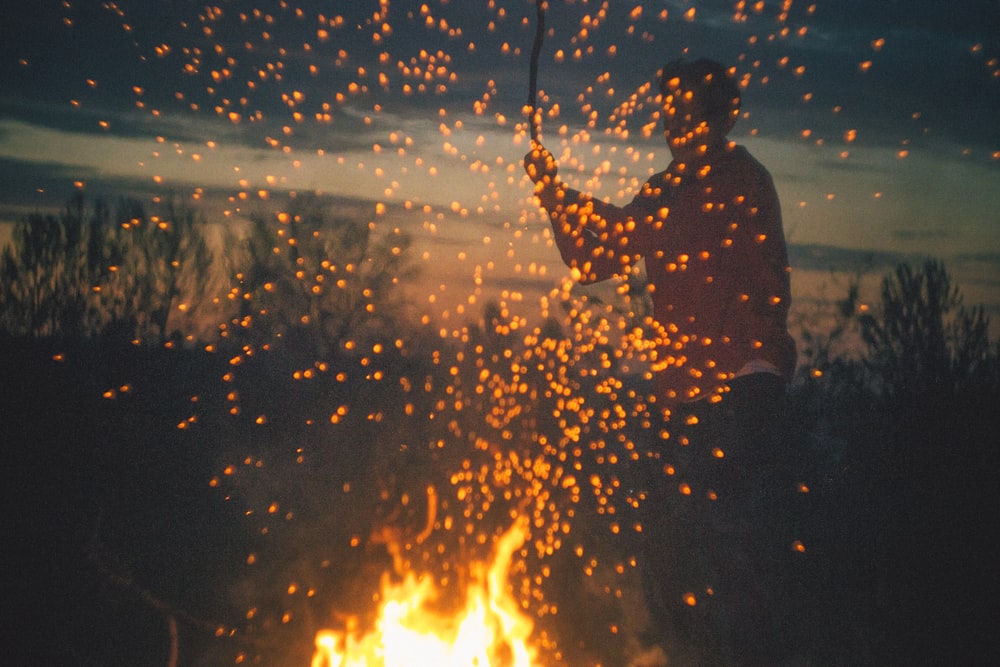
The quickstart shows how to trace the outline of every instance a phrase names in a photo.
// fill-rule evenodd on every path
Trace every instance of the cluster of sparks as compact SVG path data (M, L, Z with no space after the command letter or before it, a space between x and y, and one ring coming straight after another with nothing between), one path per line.
M642 325L610 308L576 303L567 314L571 334L565 336L535 325L500 303L480 325L463 326L458 342L445 335L431 354L435 369L421 377L392 374L393 359L407 355L409 344L399 339L393 346L348 344L357 354L352 368L319 363L293 373L298 382L328 380L362 398L330 407L330 414L317 414L309 422L331 425L334 440L370 447L365 438L402 431L393 447L432 462L430 477L395 482L373 490L361 480L344 482L340 498L326 496L333 507L358 494L377 494L385 506L396 507L395 521L349 537L353 550L381 544L393 557L392 572L404 581L392 586L384 577L378 598L385 614L424 608L426 598L457 594L454 588L468 585L476 597L475 608L485 608L479 597L487 596L486 610L508 598L515 601L510 613L521 627L560 613L547 588L556 571L551 559L568 548L586 577L605 572L611 580L635 574L636 558L622 549L613 554L596 553L573 532L577 519L599 524L606 539L643 529L633 512L642 501L642 492L623 480L630 465L640 462L673 473L649 440L635 441L636 429L657 431L656 403L643 392L644 372L657 342L647 338ZM288 496L246 513L259 519L262 536L300 518L295 504L313 504L278 485L276 493ZM275 462L250 455L212 480L212 486L237 489L259 485ZM317 664L335 664L330 652L350 646L371 658L372 637L325 631L318 635ZM281 615L282 624L297 621L293 607L320 591L329 564L288 585L288 607ZM562 655L557 642L543 632L532 641L557 660ZM569 280L550 294L552 302L573 303ZM322 453L299 448L294 463L305 468ZM518 524L516 546L495 554L513 524ZM483 569L504 573L480 594ZM621 599L622 584L610 584L606 594ZM252 553L247 565L260 566L262 556ZM246 621L254 623L259 610L254 606ZM370 392L379 398L375 405L363 398ZM678 493L685 493L686 483L678 480ZM358 383L367 383L371 389L357 390ZM366 425L377 435L364 436Z
M358 423L402 422L443 426L431 442L406 442L399 446L423 448L448 467L445 479L420 481L427 489L426 526L411 539L391 539L400 571L437 567L441 587L468 574L449 553L485 560L513 522L524 521L524 544L506 551L520 611L541 618L559 613L545 592L552 566L547 561L563 549L572 549L588 576L600 568L623 574L636 566L627 556L609 563L592 554L574 536L573 523L580 512L596 513L612 535L643 530L629 513L642 502L642 492L624 485L618 470L634 463L662 467L657 450L635 442L634 434L657 423L656 404L640 390L657 344L648 320L626 309L589 304L566 283L540 290L542 316L561 319L565 335L554 335L517 312L525 295L515 289L499 293L499 307L482 325L455 323L486 300L481 284L500 262L544 286L548 278L542 257L552 251L516 160L501 155L527 149L529 119L521 107L525 79L526 46L532 29L533 4L524 0L481 0L470 13L467 0L307 3L282 0L257 9L251 3L222 2L198 7L165 32L176 42L155 39L158 26L144 25L140 4L107 0L102 5L132 40L137 62L149 76L176 83L173 90L139 81L129 86L135 111L162 122L169 116L208 116L219 122L217 137L195 144L169 136L168 125L151 160L173 152L197 164L235 138L252 138L284 157L287 173L266 174L258 180L234 163L225 215L238 214L247 205L276 199L306 166L339 172L356 169L375 187L371 226L398 234L399 220L419 219L419 229L432 246L440 227L458 220L468 228L478 219L499 227L458 253L459 260L474 256L473 285L450 317L448 311L422 318L434 331L439 348L411 352L430 355L440 373L435 378L393 374L384 358L409 352L410 340L366 345L353 340L344 349L358 361L352 372L324 360L295 371L294 379L391 386L392 405L356 405L346 401L313 418L341 430L348 439ZM703 20L698 3L611 3L610 0L548 1L551 26L545 67L554 76L572 70L596 72L571 101L544 94L539 95L545 131L561 147L560 165L580 188L627 200L664 160L658 144L659 106L654 81L620 81L601 66L628 50L656 43L658 26ZM775 77L808 81L807 66L785 55L775 62L762 61L764 46L810 39L809 20L818 8L809 2L735 0L728 19L746 28L746 50L737 64L742 87L767 86ZM435 199L420 190L420 182L466 173L472 188L456 188L452 199ZM268 462L254 455L226 467L212 485L246 474L267 474ZM802 140L820 145L842 143L841 158L859 138L859 131L848 126L839 138L801 129ZM350 151L325 148L324 132L354 133L374 140ZM255 513L284 523L297 516L286 504L272 500ZM76 109L88 106L87 91L117 84L88 77L71 103ZM873 69L890 39L871 41L871 57L857 64L860 74ZM382 502L416 506L413 489L383 494ZM542 247L523 260L514 244L492 242L501 236ZM417 116L424 130L388 125L406 115ZM289 597L316 589L299 581L288 583ZM74 28L74 2L64 0L66 25ZM504 62L504 72L477 71L485 62ZM233 359L229 383L252 351ZM231 391L229 399L233 416L240 414L239 395ZM524 69L525 77L513 83L500 77ZM115 120L99 119L100 128L113 133ZM192 199L204 199L206 187L194 186ZM814 96L803 84L802 103L809 104ZM994 58L986 65L1000 77L1000 63ZM368 538L354 535L351 547L361 547ZM308 462L309 453L296 452L296 462ZM282 623L296 620L289 610L281 615ZM253 623L258 608L249 609L246 622ZM156 186L176 186L154 175ZM275 212L279 226L289 213Z
M358 5L309 8L284 0L267 9L224 3L172 18L176 25L148 26L128 3L108 1L103 4L134 43L135 55L152 81L130 85L135 107L156 119L178 113L208 114L253 134L264 145L287 156L287 173L246 179L235 164L230 212L287 187L294 173L318 163L332 169L344 155L324 148L320 135L359 121L366 136L382 136L370 143L370 158L355 167L383 184L386 199L422 206L422 192L406 192L407 174L435 178L446 161L483 176L479 202L432 202L459 212L496 212L509 197L505 186L520 180L519 163L493 158L505 151L481 150L490 133L506 133L522 146L528 125L519 106L524 88L490 76L486 61L499 53L506 73L521 68L525 49L511 35L527 44L531 26L531 3L485 0L467 26L456 24L453 2L395 3L385 0ZM697 23L705 12L693 3L679 3L678 8L612 7L610 2L582 1L552 4L551 47L547 49L547 67L558 76L566 63L580 63L595 73L574 98L575 113L562 112L563 101L541 96L548 132L563 139L572 168L579 172L587 190L600 191L607 180L618 185L607 194L619 197L633 193L655 163L648 146L627 144L627 140L656 137L658 109L652 77L640 83L618 80L601 60L619 58L625 49L656 43L657 28L672 22ZM746 47L737 64L743 87L764 86L783 75L807 81L807 65L785 54L765 61L766 46L809 39L808 19L818 10L815 3L734 1L728 20L735 26L746 25ZM431 145L404 128L385 128L396 119L390 111L418 106L439 129L438 145ZM799 132L805 142L843 144L843 158L858 138L858 128L847 126L835 137L805 127ZM162 142L197 163L226 140L210 139L196 146L162 136ZM860 73L873 69L888 40L880 36L871 42L871 57L857 64ZM87 77L73 106L87 105L87 90L116 83ZM622 144L623 157L609 156L607 142ZM155 29L163 27L176 43L157 41ZM67 26L74 23L72 1L64 0ZM808 105L814 96L803 83L802 102ZM104 130L114 130L111 117L98 120ZM176 187L163 177L154 174L154 183ZM986 64L997 75L1000 65L994 58ZM175 81L174 91L157 84L162 80ZM908 140L901 140L900 156L906 156ZM461 109L450 101L462 95L463 100ZM618 174L629 164L630 179Z

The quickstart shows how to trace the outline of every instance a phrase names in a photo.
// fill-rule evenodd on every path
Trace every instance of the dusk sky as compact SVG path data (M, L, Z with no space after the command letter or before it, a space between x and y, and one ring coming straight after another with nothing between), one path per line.
M531 0L358 0L245 2L39 0L7 4L0 27L0 223L5 240L11 223L31 213L60 207L78 190L92 197L181 198L204 209L210 220L233 225L250 214L280 210L288 191L330 194L383 227L410 230L424 266L424 297L464 313L505 290L544 293L566 276L519 163L528 146L524 116L535 11ZM743 114L732 135L771 169L782 201L796 300L814 297L828 278L865 270L878 277L902 258L938 257L958 280L969 304L986 304L996 326L1000 313L1000 7L996 0L781 0L611 0L550 0L539 75L545 144L561 159L564 179L618 203L626 203L643 180L670 161L655 116L655 71L678 55L708 56L734 66L745 87Z

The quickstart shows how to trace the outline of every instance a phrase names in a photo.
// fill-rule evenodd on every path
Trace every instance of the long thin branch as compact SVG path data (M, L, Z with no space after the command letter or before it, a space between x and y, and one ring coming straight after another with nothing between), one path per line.
M529 66L529 85L527 105L530 109L531 135L532 141L538 142L540 133L540 120L536 112L537 102L537 84L539 60L541 50L546 32L545 17L546 0L536 0L536 28Z

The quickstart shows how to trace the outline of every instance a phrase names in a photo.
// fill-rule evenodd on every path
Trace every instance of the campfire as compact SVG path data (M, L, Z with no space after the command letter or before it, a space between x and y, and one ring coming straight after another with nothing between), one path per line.
M350 619L342 630L321 630L316 637L312 667L406 667L418 664L423 665L497 667L528 667L534 663L536 652L529 643L533 622L522 610L507 584L508 569L513 555L521 547L528 535L528 521L520 518L496 542L490 562L478 562L468 565L470 575L463 607L456 613L448 614L437 609L439 591L431 575L422 576L412 571L404 573L401 581L394 581L388 572L382 578L377 619L371 629L358 628L356 619Z

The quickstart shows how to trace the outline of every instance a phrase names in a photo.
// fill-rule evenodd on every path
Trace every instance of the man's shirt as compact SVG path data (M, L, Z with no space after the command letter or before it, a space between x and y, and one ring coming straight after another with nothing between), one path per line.
M696 400L724 390L726 382L748 368L772 368L788 381L794 371L796 357L795 344L786 327L790 296L789 267L778 198L769 172L743 147L729 144L721 146L694 161L675 162L646 182L631 203L622 208L610 205L568 188L544 187L538 196L549 214L558 248L566 265L579 270L581 282L589 283L624 274L638 260L644 257L655 318L662 337L654 364L659 396L669 402Z

